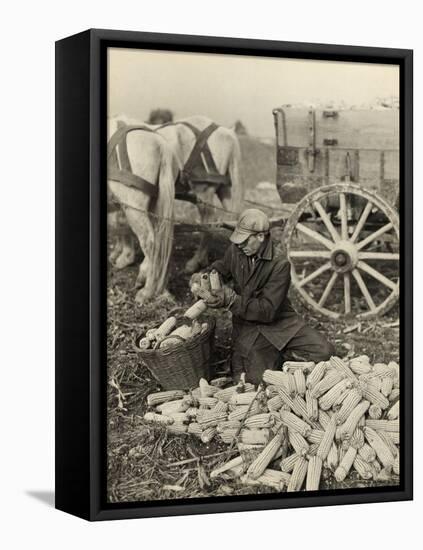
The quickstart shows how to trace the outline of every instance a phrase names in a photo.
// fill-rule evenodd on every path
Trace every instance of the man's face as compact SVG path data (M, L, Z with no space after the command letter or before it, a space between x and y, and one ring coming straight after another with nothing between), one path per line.
M263 233L259 233L257 234L253 234L249 236L246 240L236 246L247 256L252 256L256 254L259 250L265 238Z

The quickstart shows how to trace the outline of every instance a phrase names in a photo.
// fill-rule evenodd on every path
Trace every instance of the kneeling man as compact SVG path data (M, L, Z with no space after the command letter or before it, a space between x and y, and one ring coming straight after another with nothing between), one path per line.
M270 225L268 217L259 209L246 209L241 215L236 227L230 238L232 244L228 248L223 258L213 263L210 268L215 269L220 273L224 282L233 281L233 289L225 285L221 291L215 292L215 296L207 302L210 308L227 307L232 313L233 328L232 337L232 373L235 380L239 379L242 372L246 372L246 380L255 384L261 383L263 372L267 369L280 369L283 360L301 360L317 362L327 360L334 354L334 348L318 331L307 325L294 311L287 296L290 284L290 265L287 258L270 238Z

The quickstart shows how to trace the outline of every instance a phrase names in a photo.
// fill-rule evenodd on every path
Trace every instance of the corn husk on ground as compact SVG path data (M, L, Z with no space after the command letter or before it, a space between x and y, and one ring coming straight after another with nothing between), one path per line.
M395 363L371 365L365 355L348 360L335 357L322 364L286 362L281 371L266 371L258 389L242 380L237 385L227 381L201 380L198 387L189 392L158 392L147 397L149 411L144 418L146 422L159 425L170 433L182 437L195 436L205 443L215 440L228 446L229 453L208 474L212 480L235 480L243 486L262 486L282 492L319 490L325 480L325 487L347 480L382 481L399 476L399 366Z

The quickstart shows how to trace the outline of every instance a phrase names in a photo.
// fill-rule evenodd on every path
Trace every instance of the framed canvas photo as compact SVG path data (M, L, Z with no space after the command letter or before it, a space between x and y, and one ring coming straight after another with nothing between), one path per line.
M98 30L89 30L56 43L56 507L86 519L97 520L405 500L412 499L412 52L408 50Z

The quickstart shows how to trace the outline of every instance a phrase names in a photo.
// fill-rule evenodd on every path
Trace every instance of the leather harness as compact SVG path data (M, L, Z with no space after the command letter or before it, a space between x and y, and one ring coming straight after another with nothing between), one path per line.
M127 150L126 138L130 131L147 131L153 133L162 128L182 123L192 131L196 139L194 146L183 168L178 175L175 185L175 192L178 199L188 195L192 195L192 185L198 183L206 183L218 186L231 184L229 175L221 175L218 171L208 144L209 137L218 127L214 122L201 131L190 123L182 121L177 123L172 122L166 123L157 128L153 129L145 125L125 125L118 129L109 140L107 149L108 165L108 179L120 182L130 187L134 187L153 197L158 197L158 186L133 173Z

